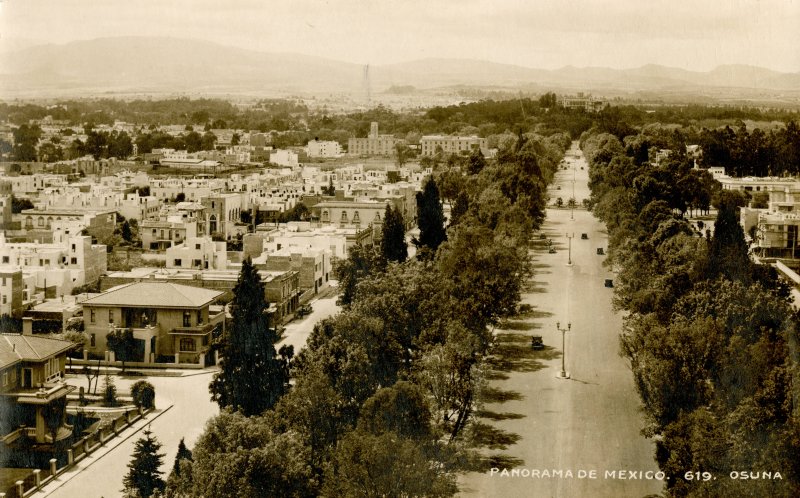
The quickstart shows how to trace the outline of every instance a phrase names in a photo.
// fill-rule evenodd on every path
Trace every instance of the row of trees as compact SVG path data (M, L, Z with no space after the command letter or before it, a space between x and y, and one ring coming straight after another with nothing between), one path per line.
M264 294L249 262L245 262L230 309L234 319L226 341L221 371L210 385L213 397L226 410L210 421L189 458L182 460L165 487L171 496L222 494L244 496L370 495L451 496L456 492L454 473L463 465L461 450L485 380L483 361L492 344L491 328L500 319L516 312L521 286L529 271L527 243L533 228L541 221L546 179L551 176L569 140L552 143L541 137L521 135L508 143L501 158L473 171L450 172L452 196L460 198L464 209L446 228L438 178L429 178L417 198L420 231L415 258L408 257L403 214L390 204L384 212L381 243L374 246L355 246L335 270L340 282L342 313L316 324L305 348L294 358L292 351L275 351L273 330L264 322ZM522 190L518 183L530 172L537 173Z
M791 348L797 343L797 319L787 300L788 291L771 268L751 264L736 211L743 197L716 190L703 182L704 196L713 196L718 210L712 236L700 237L684 217L683 204L675 200L687 180L685 169L637 163L622 141L610 134L592 133L582 137L582 146L589 160L594 213L608 226L610 241L608 264L620 271L616 281L614 306L626 312L620 353L629 360L646 418L645 436L656 438L656 460L667 476L667 489L672 496L797 496L800 492L800 430L798 418L798 356ZM781 472L782 480L737 481L726 478L731 471L743 470ZM687 479L686 472L695 469L705 470L720 478L704 481Z

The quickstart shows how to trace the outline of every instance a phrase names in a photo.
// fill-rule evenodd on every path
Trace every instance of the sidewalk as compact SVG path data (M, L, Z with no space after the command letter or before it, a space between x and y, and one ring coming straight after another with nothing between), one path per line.
M36 492L36 496L49 496L60 488L65 484L115 449L172 408L171 404L163 409L157 409L153 411L145 418L141 419L124 429L120 434L104 445L74 465L68 470L60 474L53 480Z

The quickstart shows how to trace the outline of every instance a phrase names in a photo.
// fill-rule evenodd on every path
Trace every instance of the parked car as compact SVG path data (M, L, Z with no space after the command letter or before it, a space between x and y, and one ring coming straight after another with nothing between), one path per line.
M313 311L313 309L310 305L306 304L299 307L296 313L296 316L301 317L302 317L309 314Z
M597 248L597 255L604 255L604 249L602 247L598 247L600 248Z
M535 350L540 350L544 348L544 346L542 336L538 335L535 335L531 337L531 348Z
M614 287L613 286L613 280L611 279L605 279L605 281L604 286L608 288Z
M556 249L552 247L550 247L548 251L548 253L552 254L556 253Z

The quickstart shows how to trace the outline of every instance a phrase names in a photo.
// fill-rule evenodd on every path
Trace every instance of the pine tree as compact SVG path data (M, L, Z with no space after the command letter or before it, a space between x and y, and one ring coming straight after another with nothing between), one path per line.
M268 305L264 297L264 286L257 271L248 257L243 263L238 282L233 291L234 296L231 305L232 323L225 341L220 371L216 374L210 385L211 398L218 403L221 408L230 407L248 416L256 415L275 405L288 383L274 347L277 337L274 329L270 329L266 312Z
M427 247L431 252L435 253L439 246L447 239L444 225L445 221L442 204L440 198L438 188L433 177L428 177L423 187L423 191L416 194L417 206L418 226L420 230L419 239L414 241L418 247Z
M405 226L402 215L398 210L387 204L382 228L381 253L386 261L404 262L408 256L408 251L405 239Z
M163 491L165 487L165 481L161 478L162 473L159 469L166 454L158 453L162 446L160 442L152 435L149 426L144 431L143 436L135 444L132 460L128 465L129 470L123 481L124 487L123 491L129 496L137 496L143 498L148 498L158 491Z
M176 476L180 476L180 461L185 459L186 460L193 461L192 452L186 446L183 438L181 438L178 448L177 454L174 461L173 472Z
M123 240L127 242L131 242L132 240L132 232L131 227L128 221L126 220L125 220L122 225L121 230L121 236Z

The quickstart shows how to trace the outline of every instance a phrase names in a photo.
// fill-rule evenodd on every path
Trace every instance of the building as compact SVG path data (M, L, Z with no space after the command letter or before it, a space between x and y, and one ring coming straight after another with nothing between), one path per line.
M342 149L340 144L336 141L323 141L316 139L308 142L306 149L307 154L309 157L332 158L340 157L342 154Z
M72 434L71 427L66 425L65 412L67 395L76 389L64 382L67 353L76 346L73 342L26 335L2 333L0 337L0 376L2 380L0 391L0 454L8 455L18 444L25 448L30 440L38 444L52 444L69 438Z
M169 282L177 284L203 288L221 292L219 301L230 301L233 297L233 288L237 285L240 269L215 270L158 269L149 268L135 268L128 272L113 272L104 277L101 282L101 290L107 290L119 285L151 279L161 282ZM264 299L270 304L268 312L272 314L271 319L273 323L278 324L282 323L296 310L300 303L299 272L294 270L280 271L258 270L259 275L264 286Z
M396 138L392 135L378 135L378 122L372 122L369 135L365 138L350 138L348 142L348 154L352 156L391 156L395 153L397 144L403 143L401 139Z
M327 285L332 269L330 252L322 249L294 248L287 247L271 253L264 253L260 256L252 260L254 266L259 270L278 271L297 271L299 275L299 284L300 290L315 294Z
M23 283L22 270L18 268L7 265L0 265L0 316L7 315L18 318L22 316L23 308L23 291L24 287Z
M162 218L156 220L146 220L139 224L139 232L142 243L142 247L147 250L160 251L166 250L174 245L180 244L189 238L197 236L198 219L194 218L185 218L178 215L160 217Z
M589 112L599 112L605 105L604 101L597 99L593 99L590 94L584 94L583 92L579 92L574 96L562 96L560 100L561 106L567 109L580 109Z
M476 136L469 136L465 137L457 136L435 135L426 135L421 138L420 142L421 154L424 156L434 156L440 151L445 154L468 154L476 150L487 151L487 139Z
M190 269L213 270L226 270L227 262L226 242L214 242L209 235L205 237L192 237L188 238L182 243L174 245L166 250L166 267L172 269Z
M270 151L269 158L270 163L282 166L293 167L299 166L299 158L298 154L292 151L286 150L279 149Z
M241 211L249 208L244 206L247 196L239 193L226 193L210 195L201 199L201 203L205 210L204 213L206 218L205 233L210 235L216 233L224 234L226 239L231 238L237 231L235 226L241 222Z
M135 338L139 343L139 361L154 362L167 356L166 362L185 363L199 363L210 345L212 331L223 324L225 314L221 308L213 310L211 306L223 292L161 281L151 280L120 285L82 302L85 333L90 336L89 352L95 356L102 355L107 349L107 334L117 328L130 328Z

